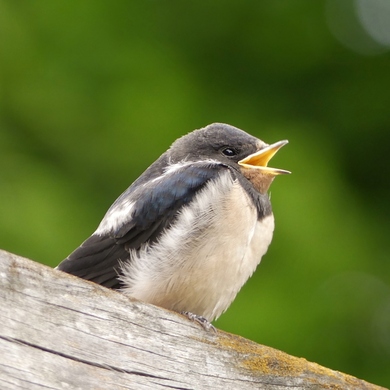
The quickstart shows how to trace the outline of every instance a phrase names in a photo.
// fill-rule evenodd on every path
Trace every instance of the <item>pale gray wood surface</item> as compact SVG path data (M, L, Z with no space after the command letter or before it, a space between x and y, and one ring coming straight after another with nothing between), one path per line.
M225 390L234 389L381 389L379 387L282 352L221 331L207 332L197 324L178 314L125 297L121 294L4 251L0 251L0 389L221 389Z

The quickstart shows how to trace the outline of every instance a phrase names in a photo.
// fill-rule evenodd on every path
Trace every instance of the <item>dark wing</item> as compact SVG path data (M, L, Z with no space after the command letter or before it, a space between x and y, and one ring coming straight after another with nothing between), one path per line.
M114 289L121 287L118 277L120 273L120 263L129 259L129 249L139 249L142 244L147 242L152 243L156 241L164 229L170 226L175 219L178 211L182 206L190 203L197 192L210 180L216 178L221 169L227 169L224 165L216 163L195 162L185 164L181 167L167 171L162 175L149 181L142 181L141 186L136 183L123 193L111 207L102 221L97 231L63 261L59 264L58 269L66 272ZM130 213L126 209L125 205L132 205ZM109 222L115 213L115 222Z

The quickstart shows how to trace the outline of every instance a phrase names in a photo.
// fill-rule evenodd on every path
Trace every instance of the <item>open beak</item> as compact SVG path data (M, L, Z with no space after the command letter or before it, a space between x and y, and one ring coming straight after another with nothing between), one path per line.
M274 168L268 167L267 164L280 148L287 144L288 142L287 140L283 140L270 145L254 153L239 161L238 164L245 168L254 169L258 170L265 174L273 175L274 176L282 174L290 174L290 171Z

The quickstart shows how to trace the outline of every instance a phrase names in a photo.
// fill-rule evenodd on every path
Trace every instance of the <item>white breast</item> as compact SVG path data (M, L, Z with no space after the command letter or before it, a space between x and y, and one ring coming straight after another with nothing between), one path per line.
M162 235L159 241L151 246L146 245L138 251L130 251L130 261L123 266L124 292L141 300L179 312L188 311L206 318L211 321L225 311L231 303L242 286L253 273L270 244L274 228L274 219L272 214L259 221L255 208L246 192L237 181L233 180L230 173L226 172L215 182L210 182L193 200L190 207L184 207L174 225Z

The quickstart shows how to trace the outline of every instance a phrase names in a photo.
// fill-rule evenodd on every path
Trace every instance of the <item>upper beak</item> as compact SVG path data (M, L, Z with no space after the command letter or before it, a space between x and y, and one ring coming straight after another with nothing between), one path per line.
M280 148L288 143L287 139L270 145L254 153L239 161L238 164L244 167L248 168L261 170L264 173L272 175L286 174L290 174L290 171L274 168L268 167L267 164Z

